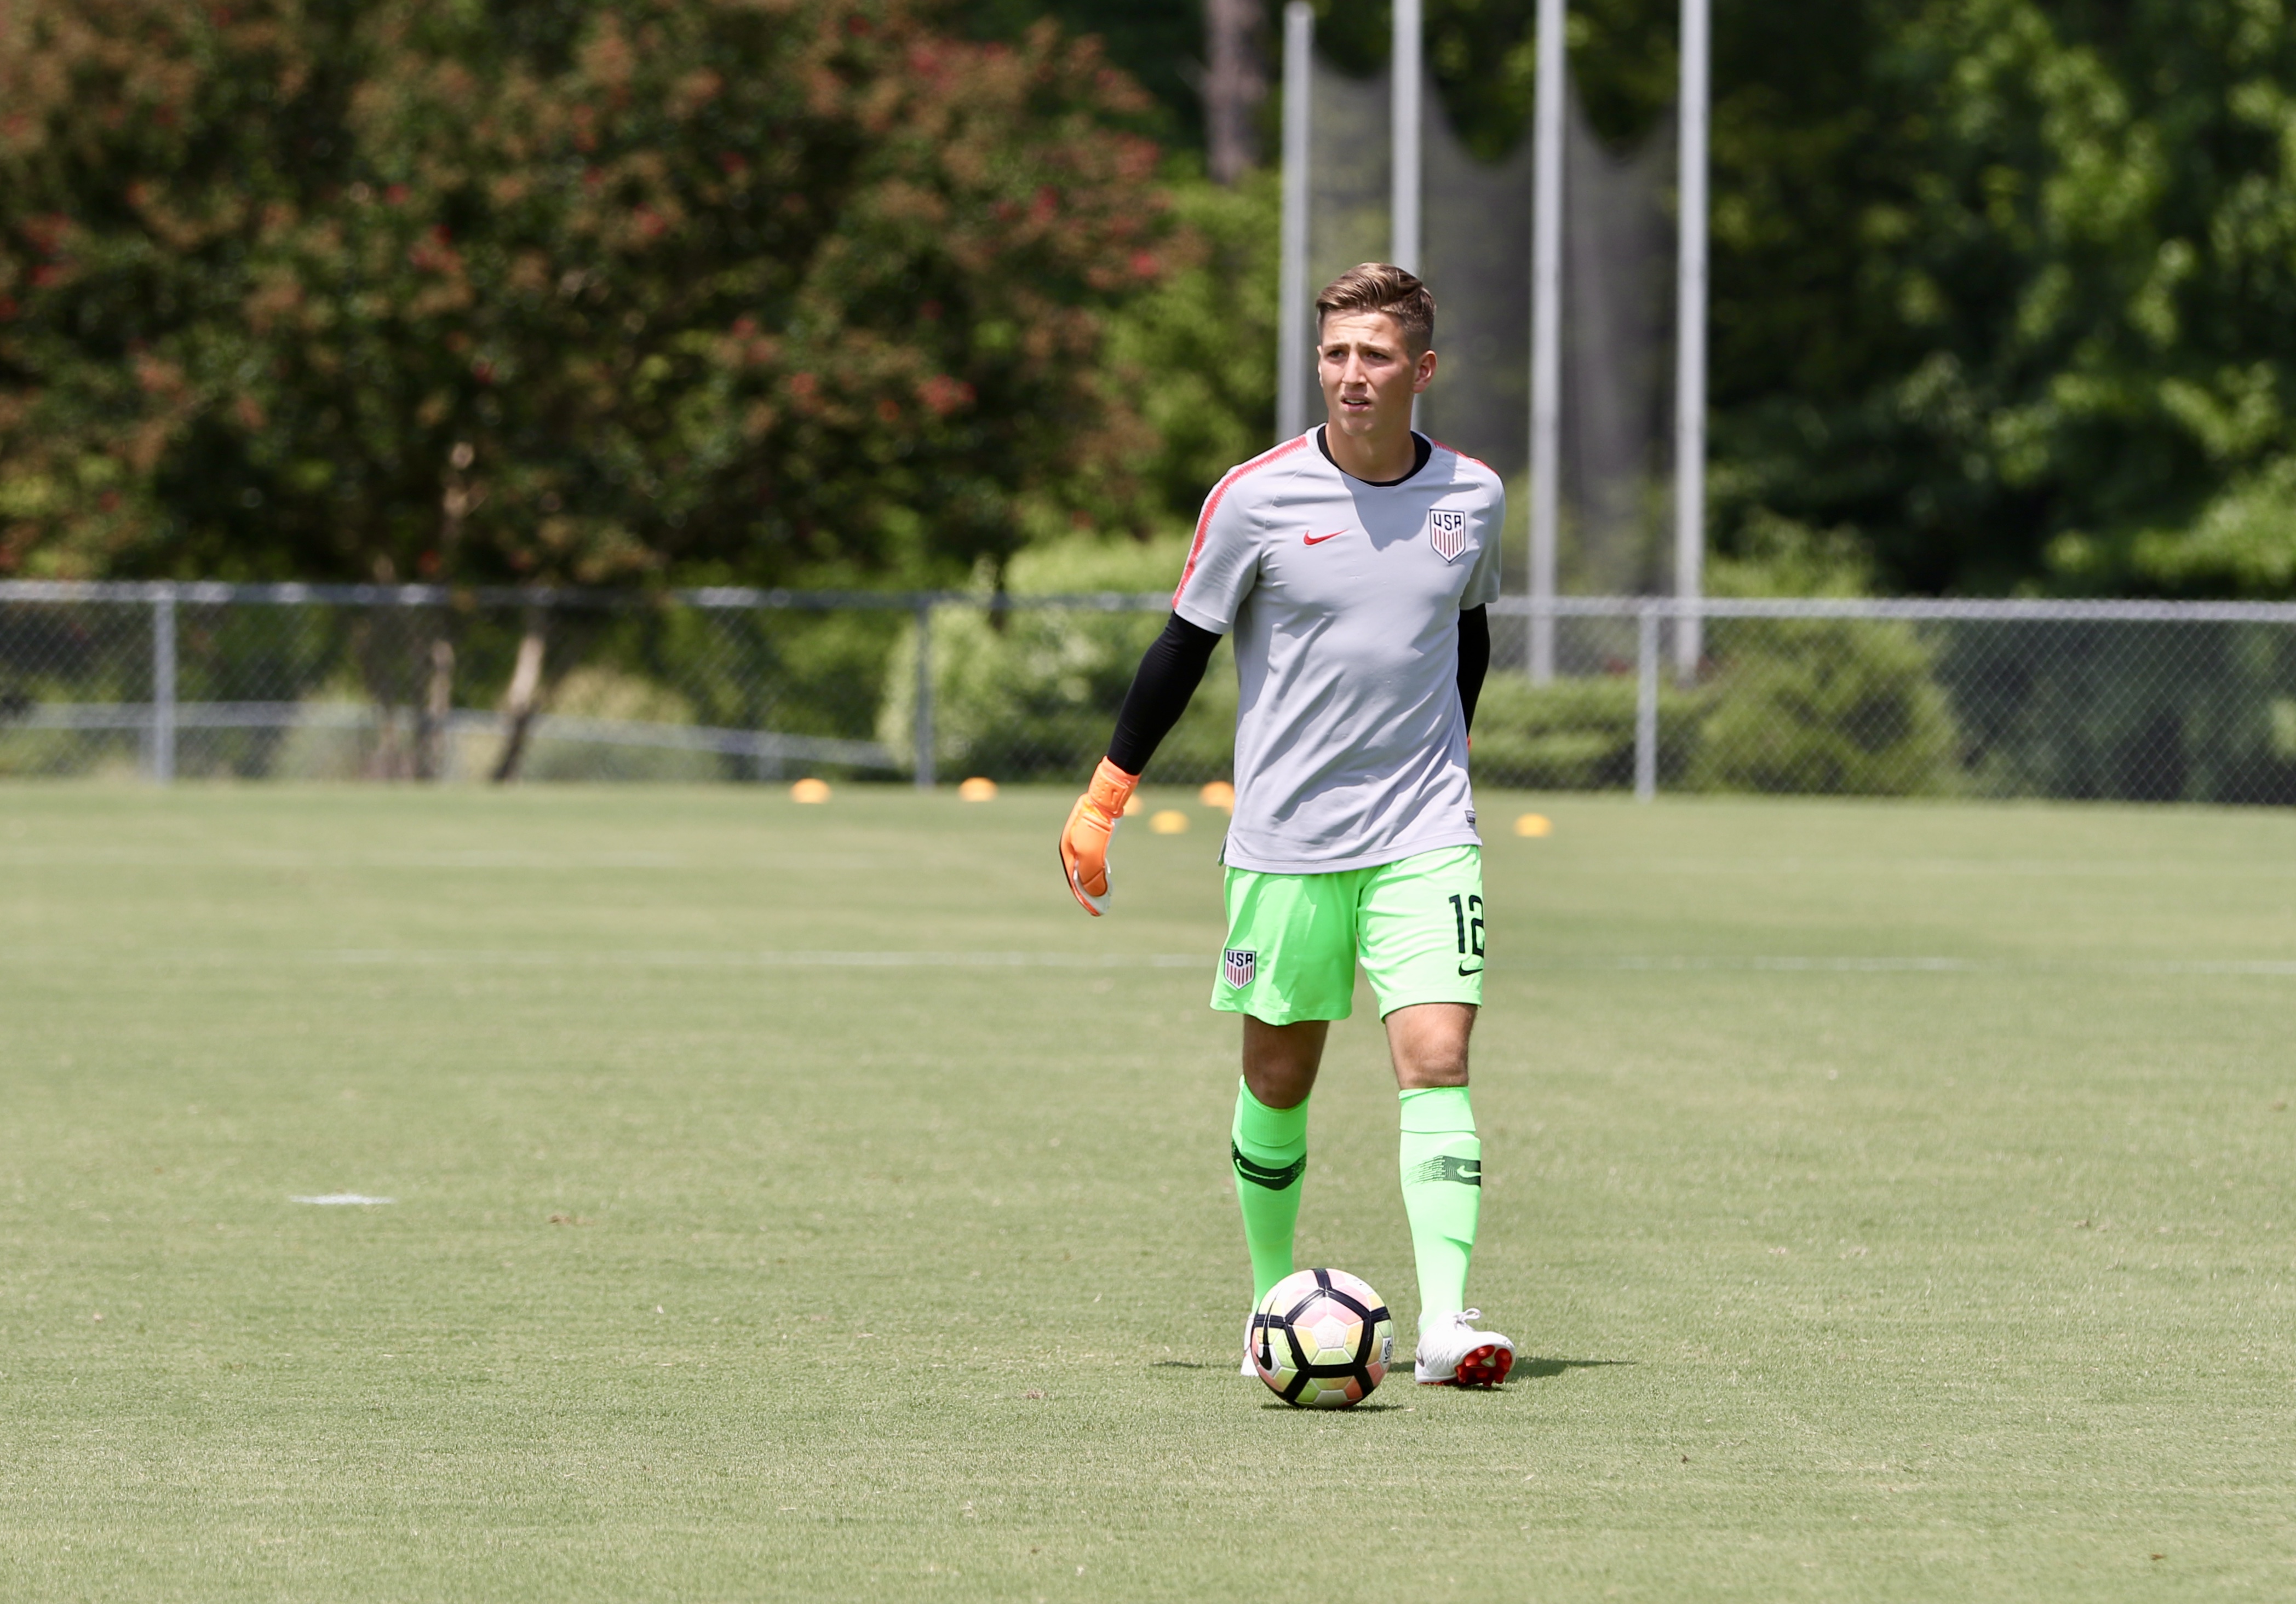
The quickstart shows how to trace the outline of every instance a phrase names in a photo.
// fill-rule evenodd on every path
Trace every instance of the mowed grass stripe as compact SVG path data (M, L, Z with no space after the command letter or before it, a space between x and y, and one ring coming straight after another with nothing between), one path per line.
M1391 1385L1351 1416L1303 1418L1232 1373L1246 1285L1225 1165L1234 1025L1203 1008L1220 937L1214 813L1181 837L1120 836L1115 913L1086 921L1050 868L1065 793L1012 791L992 806L849 789L819 809L753 791L102 790L0 791L0 942L12 959L0 1026L0 1565L27 1597L1299 1599L1349 1592L1564 1599L2110 1598L2286 1587L2291 1575L2292 1076L2277 977L2239 970L2289 950L2292 822L2263 813L1481 799L1488 818L1536 806L1556 833L1489 848L1493 966L1475 1072L1488 1174L1474 1295L1526 1347L1517 1383L1491 1398ZM1408 1321L1416 1305L1394 1176L1394 1097L1365 997L1316 1096L1302 1253L1365 1275ZM783 965L758 953L1058 953L1059 964ZM291 1197L392 1196L390 1207L309 1207Z

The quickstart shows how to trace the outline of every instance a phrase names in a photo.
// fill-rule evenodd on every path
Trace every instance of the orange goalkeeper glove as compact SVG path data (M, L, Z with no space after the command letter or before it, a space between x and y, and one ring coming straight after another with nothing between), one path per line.
M1103 913L1111 891L1107 858L1111 839L1140 779L1103 757L1098 765L1088 788L1074 805L1061 837L1060 854L1069 888L1083 907L1095 918Z

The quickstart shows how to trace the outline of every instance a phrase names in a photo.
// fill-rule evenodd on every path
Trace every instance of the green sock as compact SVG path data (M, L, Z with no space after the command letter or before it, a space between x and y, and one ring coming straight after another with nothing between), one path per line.
M1466 1280L1478 1223L1481 1174L1480 1153L1468 1088L1462 1086L1401 1092L1400 1166L1403 1195L1415 1253L1423 1328L1432 1319L1464 1310Z
M1273 1109L1259 1102L1240 1079L1232 1137L1232 1152L1237 1191L1253 1273L1255 1305L1293 1268L1293 1241L1306 1165L1307 1101L1290 1109Z

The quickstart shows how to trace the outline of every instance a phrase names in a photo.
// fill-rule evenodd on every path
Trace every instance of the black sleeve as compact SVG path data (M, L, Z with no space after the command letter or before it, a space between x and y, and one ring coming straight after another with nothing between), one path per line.
M1107 756L1117 766L1132 774L1142 773L1156 749L1185 711L1205 671L1220 635L1190 624L1175 613L1169 618L1162 633L1145 652L1122 706Z
M1459 613L1459 647L1457 674L1457 687L1467 728L1471 731L1480 695L1487 673L1490 656L1490 636L1487 608L1480 606Z

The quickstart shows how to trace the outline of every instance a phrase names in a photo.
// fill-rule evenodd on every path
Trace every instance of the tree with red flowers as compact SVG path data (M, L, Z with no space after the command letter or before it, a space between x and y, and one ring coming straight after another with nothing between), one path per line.
M1010 553L1033 526L1124 508L1142 426L1100 374L1105 315L1160 280L1184 248L1161 211L1150 145L1111 127L1137 94L1086 45L1042 27L1012 47L939 37L904 0L629 0L556 9L281 0L199 6L171 0L15 0L0 19L0 573L159 573L582 580L949 575Z

